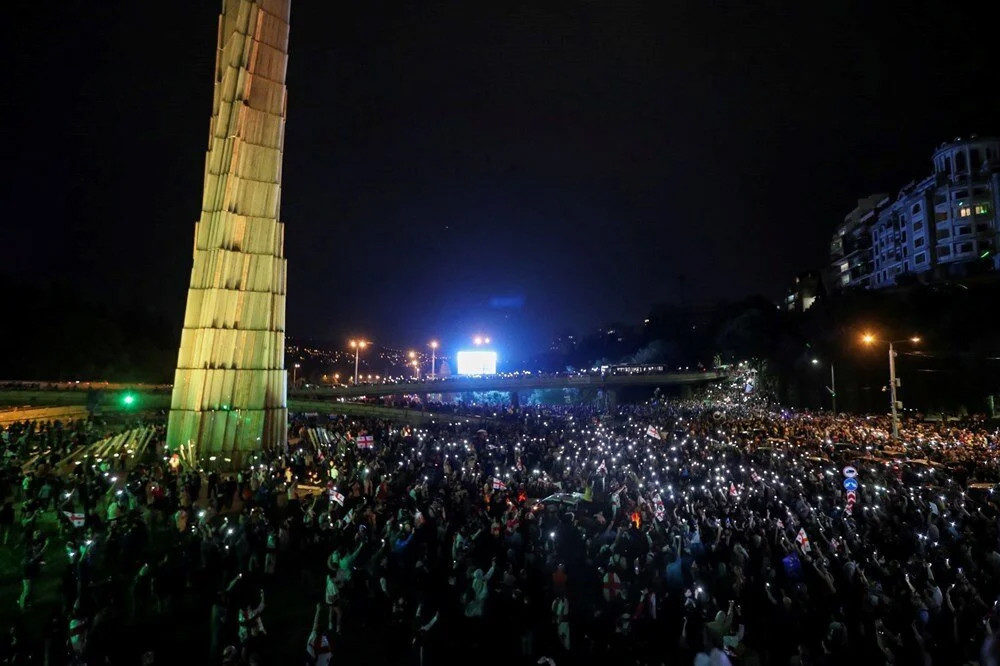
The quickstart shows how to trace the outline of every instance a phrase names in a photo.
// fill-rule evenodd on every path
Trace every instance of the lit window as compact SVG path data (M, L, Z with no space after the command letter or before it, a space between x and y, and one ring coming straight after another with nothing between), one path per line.
M971 215L972 213L971 208L966 206L967 207L965 207L960 208L959 214L960 212L960 217L967 217Z
M975 209L975 215L985 215L989 213L989 208L987 204L983 203L984 204L976 204Z

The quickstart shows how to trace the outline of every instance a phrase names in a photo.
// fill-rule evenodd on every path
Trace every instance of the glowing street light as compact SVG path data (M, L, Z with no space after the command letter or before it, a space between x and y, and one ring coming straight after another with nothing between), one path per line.
M364 349L370 343L363 340L355 340L351 339L349 343L351 348L355 350L355 363L354 384L357 385L358 383L359 357L360 351Z
M292 382L293 386L296 384L297 370L301 367L301 363L294 363L293 366L293 375Z
M474 344L478 346L485 344L490 344L491 340L489 336L476 335L473 339Z
M432 340L429 344L432 351L432 364L431 368L430 379L432 380L436 379L435 367L436 355L436 350L438 346L438 342L436 340Z
M888 341L889 368L890 380L890 401L892 421L892 434L894 442L898 440L899 430L898 409L902 408L902 403L897 400L897 389L900 385L899 380L896 376L895 365L896 352L893 345L908 342L916 344L922 340L919 336L913 336L907 339L894 340ZM862 337L862 341L869 346L879 341L870 333L865 333Z

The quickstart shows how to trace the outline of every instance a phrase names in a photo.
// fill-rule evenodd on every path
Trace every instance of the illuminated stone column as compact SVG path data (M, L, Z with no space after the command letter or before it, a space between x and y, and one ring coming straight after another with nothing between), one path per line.
M213 106L205 168L202 214L195 227L192 272L168 423L167 442L171 449L193 442L200 456L218 455L238 462L246 452L285 446L287 417L284 357L286 277L283 224L279 221L283 143L286 114L286 76L290 0L223 0L218 32Z

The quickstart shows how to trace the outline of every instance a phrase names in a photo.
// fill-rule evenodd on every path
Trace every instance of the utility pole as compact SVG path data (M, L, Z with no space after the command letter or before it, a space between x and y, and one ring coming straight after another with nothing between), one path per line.
M831 382L831 386L828 388L831 394L832 402L832 410L835 416L837 412L836 399L835 370L833 362L831 362L830 366Z
M894 346L896 343L908 341L903 339L888 342L890 385L889 391L890 395L890 403L892 422L892 433L893 441L898 441L899 435L899 421L898 410L903 405L897 401L897 389L899 386L899 381L896 376L895 365L896 352ZM870 345L879 342L874 335L870 333L863 334L862 341L866 344ZM907 340L915 344L921 342L920 336L913 336Z
M893 342L889 342L889 349L890 392L891 407L892 429L893 440L898 442L899 436L899 425L897 407L897 381L895 370L895 363L896 351L895 353Z

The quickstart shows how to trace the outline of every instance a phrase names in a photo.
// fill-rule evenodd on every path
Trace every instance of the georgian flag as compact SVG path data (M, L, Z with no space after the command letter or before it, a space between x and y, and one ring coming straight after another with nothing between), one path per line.
M623 593L621 580L617 573L610 571L604 575L602 582L602 593L605 600L609 602L620 597Z
M653 496L654 515L657 521L662 522L665 517L665 508L659 492Z
M646 435L654 438L660 441L661 437L657 429L653 425L649 425L646 431Z
M358 448L372 448L374 443L373 436L371 435L358 435L356 442Z
M329 490L330 500L342 506L344 505L345 496L333 489Z
M492 486L494 490L506 490L506 485L503 481L498 478L494 478Z
M85 523L85 513L75 513L67 511L63 511L64 515L68 518L74 527L82 527Z
M735 496L739 493L736 487L733 482L731 482L729 487L729 491L728 491L730 496Z
M808 537L805 532L804 528L800 528L800 529L795 539L797 543L801 546L803 551L807 553L811 552L811 548Z

